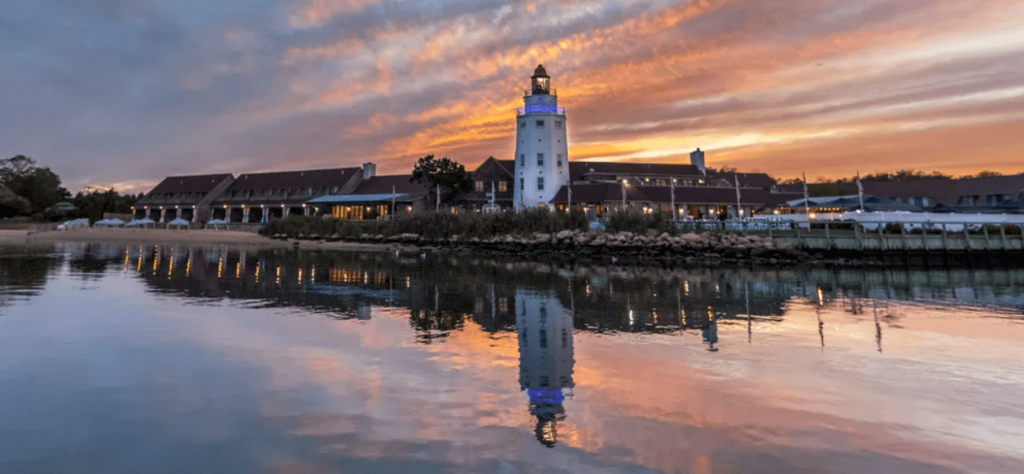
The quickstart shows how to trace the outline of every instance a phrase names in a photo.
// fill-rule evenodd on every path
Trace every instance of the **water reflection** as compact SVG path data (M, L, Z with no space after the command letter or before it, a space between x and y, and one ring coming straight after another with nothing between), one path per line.
M1016 357L1013 353L980 355L964 350L960 333L974 326L995 327L961 319L947 327L931 322L937 337L911 340L904 328L916 323L907 313L920 308L991 321L1022 320L1024 273L1018 270L852 271L645 270L610 267L576 267L492 260L279 250L262 251L214 247L70 244L29 256L10 257L0 268L4 295L28 289L21 297L32 298L51 282L45 275L62 272L77 284L115 277L132 281L131 290L218 313L223 307L269 309L261 313L318 314L317 321L340 320L339 328L385 327L416 351L401 362L456 353L473 336L483 350L458 355L509 383L494 385L514 403L501 405L483 388L477 396L492 405L514 406L515 417L491 406L479 417L494 425L515 426L515 435L543 453L606 448L602 456L676 472L750 472L741 468L712 470L709 455L733 442L755 439L730 461L749 468L777 454L756 456L762 442L798 458L820 433L839 432L851 451L887 452L870 440L902 441L892 432L930 428L943 437L942 424L987 412L1005 410L995 417L1012 418L1020 411L989 392L1007 393L1021 377L992 359ZM372 373L377 385L365 390L375 402L359 410L359 430L369 430L376 418L398 424L371 409L389 389L427 393L415 402L439 400L443 418L466 408L448 400L459 390L438 391L431 380L425 382L387 381L386 368ZM333 382L350 383L352 352L372 352L347 338L352 350L340 356L321 347L305 347L306 339L267 344L274 358L292 350L305 350L311 366L336 372ZM937 423L899 418L919 403L945 413ZM970 383L908 382L921 372L927 377L970 374ZM887 397L910 405L848 404L845 398L878 400ZM936 384L950 390L949 400L927 398ZM431 418L417 407L403 406L402 416ZM946 444L928 450L915 444L919 461ZM275 387L291 394L297 376ZM480 421L466 415L466 437ZM593 421L598 410L621 412ZM899 365L882 358L903 352ZM928 350L907 356L915 342ZM780 453L772 465L787 472ZM275 377L288 378L290 370L276 369ZM441 436L456 438L461 434L439 429ZM972 441L986 437L975 425ZM507 356L507 369L491 360ZM658 439L624 439L639 433ZM342 340L342 334L327 333L324 338ZM713 390L701 386L726 380ZM1003 433L1014 440L1013 424ZM886 432L887 422L901 428ZM890 380L870 381L891 373Z
M517 291L515 299L517 311L516 324L518 336L519 362L519 386L528 394L530 414L537 418L535 434L539 442L552 448L557 442L557 424L566 418L563 403L568 395L571 399L573 384L573 314L563 307L556 295L522 291Z

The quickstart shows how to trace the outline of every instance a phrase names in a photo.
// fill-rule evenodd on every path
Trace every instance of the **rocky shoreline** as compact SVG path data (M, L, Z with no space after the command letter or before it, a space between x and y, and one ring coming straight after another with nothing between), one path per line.
M812 255L790 245L778 243L768 236L726 233L690 233L675 235L650 231L642 236L628 232L611 233L565 230L554 234L537 233L530 235L507 235L484 239L453 236L448 239L430 239L417 234L403 234L387 237L380 235L367 235L354 239L343 239L339 236L298 235L299 240L321 240L327 242L341 241L376 244L390 244L432 248L442 252L478 254L488 256L609 263L716 265L744 264L783 265L803 264L824 261L821 255ZM285 240L289 236L278 234L270 237ZM836 260L829 263L852 264L856 263Z

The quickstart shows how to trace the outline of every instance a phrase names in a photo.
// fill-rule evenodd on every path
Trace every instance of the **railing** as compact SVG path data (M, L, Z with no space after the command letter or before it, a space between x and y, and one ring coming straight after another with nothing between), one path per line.
M926 225L914 225L888 222L827 221L813 224L810 229L795 225L793 231L779 232L774 235L775 240L793 244L800 248L812 250L862 251L943 252L1024 252L1024 237L1020 224L979 224L968 222L949 222Z
M534 105L517 109L517 116L521 116L534 113L545 113L550 114L565 115L565 108L561 107L541 105Z
M557 89L549 89L547 96L548 95L557 97ZM524 92L524 96L529 96L533 95L533 91L532 88L530 89L526 89Z

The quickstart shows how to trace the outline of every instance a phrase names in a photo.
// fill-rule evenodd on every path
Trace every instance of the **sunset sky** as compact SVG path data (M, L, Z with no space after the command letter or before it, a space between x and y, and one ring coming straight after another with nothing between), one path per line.
M416 157L428 154L449 156L472 167L487 157L510 158L514 148L515 114L534 67L543 62L567 111L571 160L684 161L696 146L706 150L709 166L768 172L777 177L832 177L904 168L962 173L984 170L1024 172L1024 3L1019 0L526 0L12 0L0 12L0 158L24 153L56 171L73 192L87 185L115 186L122 191L143 191L166 175L280 170L349 166L375 160L381 173L407 173Z

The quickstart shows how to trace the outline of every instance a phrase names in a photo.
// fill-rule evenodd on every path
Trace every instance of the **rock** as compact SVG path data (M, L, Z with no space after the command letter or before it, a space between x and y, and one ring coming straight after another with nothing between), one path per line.
M691 244L696 244L701 242L701 237L694 233L688 233L679 237L684 241Z
M299 235L298 233L297 239L303 239L305 238L305 234L304 233L300 233Z
M559 240L567 240L573 237L573 231L569 230L564 230L556 234L556 238Z
M653 229L648 229L646 232L645 236L648 238L655 238L658 234L657 235L657 230Z

